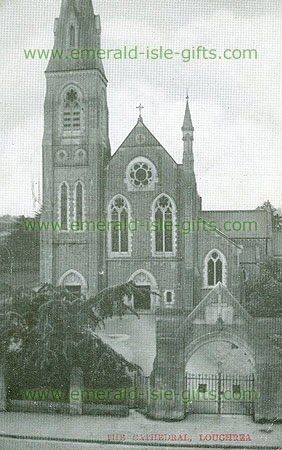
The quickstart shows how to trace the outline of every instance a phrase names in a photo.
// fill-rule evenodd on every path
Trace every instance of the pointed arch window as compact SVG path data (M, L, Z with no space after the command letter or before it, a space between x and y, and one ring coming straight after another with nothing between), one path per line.
M204 283L206 287L211 287L216 286L217 283L220 282L225 285L226 283L226 260L223 254L217 250L213 250L205 257L204 279Z
M84 219L84 199L85 195L84 186L82 182L78 181L75 186L74 195L74 212L75 221L78 222L82 222Z
M128 224L130 220L129 210L129 206L127 200L123 196L117 195L111 202L109 208L109 221L111 226L109 231L109 242L110 254L119 255L129 255L130 249L130 233L128 228Z
M78 92L75 88L71 88L66 91L64 96L63 107L63 130L67 132L67 131L72 132L78 132L81 130L82 110L81 102L81 98Z
M72 25L71 24L69 31L69 39L70 47L75 47L76 43L76 31L74 26Z
M63 231L67 231L68 229L69 213L69 188L66 182L63 182L60 187L59 192L59 220L61 224L61 228Z
M58 151L56 155L56 161L58 165L65 165L68 161L68 155L67 151L61 149L61 150Z
M87 163L87 154L85 150L83 149L77 149L75 153L74 161L76 165L86 165Z
M163 254L171 255L175 254L176 249L175 220L175 207L173 202L167 195L163 194L154 201L153 207L153 218L152 231L153 253L156 255L165 255Z

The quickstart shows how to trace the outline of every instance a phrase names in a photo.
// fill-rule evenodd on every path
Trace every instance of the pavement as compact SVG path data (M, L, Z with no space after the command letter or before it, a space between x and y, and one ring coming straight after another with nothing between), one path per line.
M132 450L161 450L189 448L200 449L214 448L218 450L223 449L255 449L274 450L282 448L282 424L255 424L249 416L199 415L192 415L179 422L167 422L149 419L135 411L131 411L129 417L91 416L77 416L30 413L20 413L10 412L0 413L0 450ZM213 441L210 435L234 434L250 436L251 441L229 441Z

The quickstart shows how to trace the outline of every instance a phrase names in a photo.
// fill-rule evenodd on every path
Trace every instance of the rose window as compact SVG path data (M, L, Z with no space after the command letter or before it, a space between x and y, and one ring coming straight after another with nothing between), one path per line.
M132 185L138 188L142 188L148 186L151 182L153 178L153 172L152 167L150 167L148 163L144 162L137 162L131 167L129 177L130 175L130 181Z

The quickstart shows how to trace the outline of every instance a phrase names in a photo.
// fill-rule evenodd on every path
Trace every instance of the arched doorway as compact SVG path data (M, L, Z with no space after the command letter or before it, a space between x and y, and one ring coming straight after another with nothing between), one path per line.
M135 295L131 300L132 306L140 312L154 312L155 307L159 305L159 296L157 295L159 291L157 283L155 279L151 273L143 269L139 269L130 276L129 281L133 281L137 287L140 286L140 295L138 295L138 291ZM145 292L147 288L147 293Z
M87 294L87 285L86 281L82 275L74 269L70 269L61 276L57 284L65 287L73 294L78 296Z
M187 362L185 370L186 382L186 413L221 414L253 415L254 411L254 403L257 399L258 395L255 389L255 364L254 357L251 350L244 340L232 335L220 332L209 334L192 342L186 349L186 360Z

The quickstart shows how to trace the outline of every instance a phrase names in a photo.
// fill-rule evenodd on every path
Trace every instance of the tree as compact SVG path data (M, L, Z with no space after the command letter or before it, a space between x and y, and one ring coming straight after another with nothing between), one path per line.
M23 315L19 312L17 307L15 307L19 299L18 292L10 287L8 284L2 283L0 286L0 354L4 360L8 353L14 349L17 344L20 345L21 341L26 329L26 324Z
M257 209L262 209L267 210L271 217L272 227L273 231L282 231L282 214L281 210L276 209L270 202L271 201L265 201L262 206Z
M246 305L248 310L252 315L260 317L275 317L282 316L282 261L279 259L273 258L269 258L261 263L259 274L255 279L249 279L246 283Z
M70 373L73 367L80 366L88 376L88 380L96 384L111 386L119 380L129 383L134 374L141 373L140 367L127 361L123 356L116 353L111 347L104 343L97 333L97 328L103 325L106 319L117 315L121 317L128 312L137 315L135 311L130 307L127 301L136 291L140 294L140 287L136 287L132 281L124 284L105 289L95 296L88 299L84 297L77 298L64 287L56 287L46 284L37 291L22 289L11 291L5 302L1 303L0 335L4 337L2 341L2 352L6 354L7 359L10 384L14 385L21 384L25 389L29 381L29 388L33 385L37 387L66 387L69 382Z

